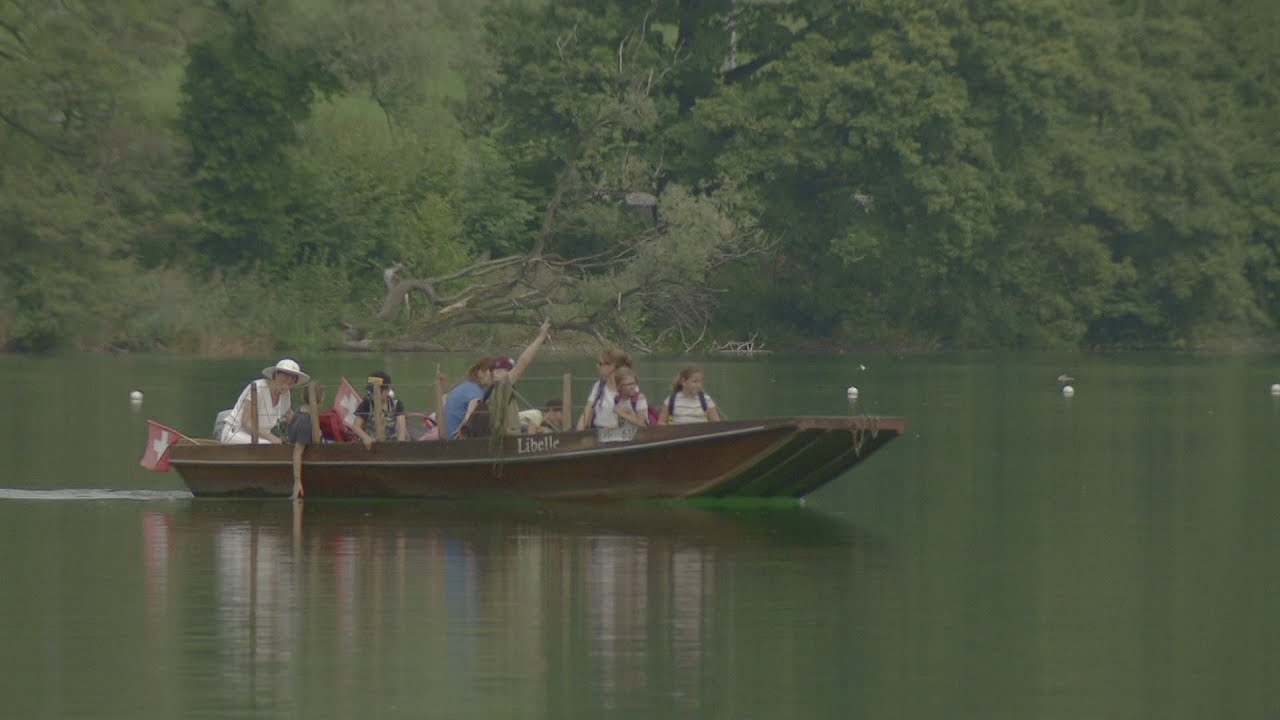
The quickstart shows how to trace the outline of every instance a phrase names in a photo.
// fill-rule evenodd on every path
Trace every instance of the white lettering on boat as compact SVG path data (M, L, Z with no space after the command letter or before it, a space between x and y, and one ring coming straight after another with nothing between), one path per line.
M597 428L597 437L598 441L603 443L612 442L621 442L630 441L635 438L637 427L628 423L616 428Z
M552 435L542 437L518 437L517 442L518 454L540 453L552 451L558 448L560 442L558 438Z

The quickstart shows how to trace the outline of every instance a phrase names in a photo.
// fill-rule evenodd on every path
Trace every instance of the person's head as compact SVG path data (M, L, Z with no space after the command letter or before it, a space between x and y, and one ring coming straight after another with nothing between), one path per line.
M695 396L703 391L703 373L700 367L692 365L684 368L679 375L673 386L673 392L677 393L682 392L686 394Z
M280 360L274 365L263 369L262 374L278 386L289 388L299 385L304 385L310 381L310 376L302 370L297 361L290 358L285 358Z
M495 384L503 381L514 367L515 363L512 358L504 356L499 356L492 359L490 367L492 373L491 382Z
M558 427L563 427L563 401L559 398L552 398L546 402L542 411L543 417L543 423Z
M491 365L494 358L486 357L482 357L468 369L467 378L483 386L491 385Z
M375 386L379 387L384 396L390 395L392 391L392 382L391 377L386 371L379 370L372 373L368 376L368 382L366 389L370 395L374 392Z
M635 395L639 392L638 385L638 379L635 372L630 367L621 367L614 372L613 376L613 380L619 396L628 397Z
M621 368L633 368L632 360L629 354L617 348L613 348L605 351L598 357L597 366L601 379L610 379L616 371Z

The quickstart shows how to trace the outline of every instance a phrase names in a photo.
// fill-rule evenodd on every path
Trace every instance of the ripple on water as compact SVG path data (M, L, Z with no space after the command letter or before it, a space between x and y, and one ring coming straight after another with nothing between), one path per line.
M182 490L120 490L87 488L45 489L24 489L0 488L0 500L73 501L112 501L125 500L154 502L159 501L167 501L186 500L192 497L188 491Z

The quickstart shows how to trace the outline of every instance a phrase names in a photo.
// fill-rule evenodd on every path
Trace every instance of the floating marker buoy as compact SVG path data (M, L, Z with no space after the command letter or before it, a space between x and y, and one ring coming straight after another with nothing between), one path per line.
M130 401L134 403L138 403L142 402L143 398L143 394L140 390L135 390L130 393L129 397Z
M856 399L859 394L858 388L854 386L850 386L847 390L847 397L850 399Z
M1273 396L1280 396L1280 383L1270 385L1270 394Z
M1074 387L1070 385L1065 385L1062 389L1062 395L1065 397L1073 397L1075 393Z

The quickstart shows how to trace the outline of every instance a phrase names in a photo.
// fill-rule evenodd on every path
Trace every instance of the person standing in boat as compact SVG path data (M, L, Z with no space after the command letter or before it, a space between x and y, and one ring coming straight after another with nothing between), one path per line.
M692 365L683 369L674 384L671 395L666 398L659 416L658 424L683 424L721 421L721 416L714 400L704 392L702 369L697 366Z
M492 381L492 365L494 358L482 357L469 368L466 379L458 383L445 394L442 440L450 440L459 438L459 429L468 415L468 411L474 407L473 403L484 397L486 390Z
M310 376L302 371L296 360L286 358L262 370L263 377L253 381L244 388L232 409L226 414L219 439L223 444L248 444L254 442L252 415L250 409L252 395L256 388L257 402L257 441L281 445L282 439L271 431L282 421L287 422L292 419L291 390L296 386L302 386L310 381Z
M384 371L380 370L370 374L366 395L355 411L354 431L367 449L371 449L375 441L376 429L374 424L375 392L380 393L382 400L384 435L385 440L405 442L409 440L407 421L403 404L394 394L390 375Z
M530 364L549 335L550 319L542 323L536 337L515 361L508 357L495 357L491 364L491 386L482 398L470 402L462 424L465 434L473 436L486 436L496 432L504 434L520 434L519 410L514 398L514 387ZM482 421L471 427L472 419L478 411L482 401L489 414L487 428Z
M600 378L593 386L588 395L584 411L576 426L579 431L594 427L613 428L618 427L617 418L613 411L617 395L617 390L614 378L615 372L621 368L633 369L633 363L629 354L619 349L614 348L604 352L599 357L597 364Z

